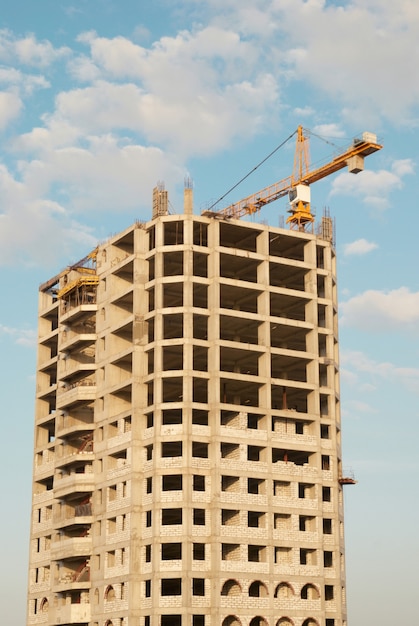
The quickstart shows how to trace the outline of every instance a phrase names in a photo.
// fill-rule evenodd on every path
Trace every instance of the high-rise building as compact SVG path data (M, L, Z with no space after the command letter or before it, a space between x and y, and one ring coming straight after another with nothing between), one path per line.
M319 233L301 232L211 215L193 216L191 190L186 188L184 215L168 215L166 191L155 189L152 220L134 224L40 287L33 493L27 626L344 626L346 622L342 484L338 356L336 266L330 218L324 218Z

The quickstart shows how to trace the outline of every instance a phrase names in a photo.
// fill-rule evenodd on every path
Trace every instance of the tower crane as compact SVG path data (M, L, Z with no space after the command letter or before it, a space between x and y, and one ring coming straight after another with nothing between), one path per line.
M356 174L364 169L364 158L382 148L375 134L368 132L364 132L361 137L354 139L350 147L345 150L333 159L320 167L310 170L309 165L309 137L300 124L297 130L296 146L293 171L292 175L269 186L256 193L249 196L218 211L204 211L203 215L217 215L221 217L239 219L245 215L250 215L260 211L265 205L289 194L291 216L286 220L291 229L304 230L307 224L314 222L314 216L311 212L310 203L310 184L338 171L348 165L349 172Z

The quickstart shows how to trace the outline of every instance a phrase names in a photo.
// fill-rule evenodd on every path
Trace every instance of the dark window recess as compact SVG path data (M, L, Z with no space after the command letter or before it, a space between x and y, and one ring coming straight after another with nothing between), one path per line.
M258 446L248 446L247 453L247 459L250 461L260 461L261 459L261 454L263 450L263 448Z
M155 319L151 318L145 323L147 324L148 338L148 342L151 343L154 341L154 320Z
M183 244L183 221L175 221L173 222L166 222L164 225L164 245L176 245Z
M150 250L154 249L155 245L155 228L153 225L153 227L149 229L148 233L149 237L149 250Z
M193 559L196 560L205 560L205 544L203 543L193 543Z
M145 580L145 597L150 597L151 595L151 580Z
M239 477L233 476L224 476L224 474L221 478L221 487L222 491L235 491L235 492L239 491L240 484L240 480ZM257 479L252 479L255 480Z
M192 626L205 626L205 615L193 615L192 618Z
M161 560L180 560L182 557L182 543L163 543L161 546Z
M310 498L310 496L315 485L303 483L298 483L298 496L303 499L306 498Z
M149 304L148 308L149 312L153 311L155 306L155 292L154 287L149 289Z
M193 272L194 276L207 277L208 273L207 268L207 261L208 257L205 253L193 252Z
M282 461L286 463L293 463L297 465L301 465L308 464L310 455L311 454L303 451L289 450L273 448L272 451L272 461L273 463Z
M264 560L263 555L266 549L264 546L253 545L249 545L248 548L248 561L256 562L260 562Z
M148 494L152 493L152 477L148 477L146 480L146 490L147 494Z
M193 316L193 337L199 339L207 340L207 331L208 317L203 315L195 314Z
M333 567L333 552L329 551L324 551L324 567Z
M324 518L323 521L323 534L332 534L332 520L328 518Z
M324 594L326 602L334 599L334 589L333 585L325 585L324 590Z
M151 562L151 545L149 544L145 546L145 561L147 562Z
M148 352L148 373L151 374L154 372L154 350L150 350L150 352Z
M172 457L178 457L182 456L182 441L177 441L175 442L166 442L162 443L161 453L163 458Z
M315 550L311 549L300 548L300 564L303 565L315 565L316 561L316 554Z
M192 583L192 591L193 595L198 596L204 596L205 594L205 579L201 578L193 578Z
M263 521L265 513L262 512L248 511L248 527L259 527L263 526Z
M151 527L152 523L152 511L147 511L146 514L146 527Z
M223 442L225 443L221 443L220 448L221 458L238 459L239 459L240 452L240 448L239 444L231 443L227 443Z
M240 513L238 510L222 509L221 514L221 521L222 525L239 525L240 523Z
M304 435L304 422L298 421L297 421L295 425L295 430L296 434Z
M182 616L180 615L174 614L176 615L163 615L161 616L160 625L163 626L182 626Z
M201 246L207 246L207 237L208 225L200 222L194 221L193 226L193 241L194 245ZM200 625L195 625L198 626Z
M322 490L322 501L325 502L330 502L331 500L331 488L329 487L323 487Z
M171 508L169 509L162 509L162 525L176 525L182 523L182 508Z
M208 411L204 410L196 409L192 409L192 424L196 425L200 425L207 426L208 424Z
M162 424L167 425L182 424L182 409L166 409L168 410L163 410L162 415Z
M168 579L161 579L161 596L177 596L181 595L182 591L181 587L182 587L182 578L170 578Z
M193 457L204 458L208 458L208 445L207 443L197 442L192 442L192 455Z
M199 378L193 378L193 402L204 403L208 403L208 380Z
M205 491L205 476L201 475L194 475L193 478L193 490L196 491Z
M251 494L257 494L262 493L262 487L264 483L263 479L252 478L248 478L248 493Z
M329 425L323 424L320 425L321 437L323 439L329 439L330 437L330 432L329 434L330 428L329 430Z
M196 525L205 525L205 509L193 509L193 524Z
M240 556L240 544L224 544L224 542L221 546L222 560L239 560Z
M262 416L257 414L249 413L248 412L247 421L247 427L250 429L258 429L259 421L261 420Z
M150 281L154 280L155 276L155 259L156 258L153 257L149 258L149 281Z
M163 475L162 478L162 491L178 491L182 490L182 483L183 475Z

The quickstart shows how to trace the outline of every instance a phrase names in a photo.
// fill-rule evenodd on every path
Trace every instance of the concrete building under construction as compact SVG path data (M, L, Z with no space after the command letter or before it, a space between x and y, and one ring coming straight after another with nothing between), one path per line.
M185 187L184 214L168 215L167 191L154 189L152 220L134 224L40 287L33 489L27 626L346 626L346 612L342 485L355 482L342 473L339 391L336 265L331 218L325 217L315 233L310 209L308 184L346 165L355 173L363 168L363 157L381 148L368 132L345 153L320 169L286 180L220 212L193 215L191 186ZM290 188L291 230L238 220L245 213L254 213L264 204L283 195ZM299 142L306 139L299 128Z

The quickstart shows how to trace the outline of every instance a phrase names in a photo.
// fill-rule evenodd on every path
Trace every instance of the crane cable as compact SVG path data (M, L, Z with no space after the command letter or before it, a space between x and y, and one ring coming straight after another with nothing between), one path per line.
M292 139L297 132L296 130L286 139L280 144L269 154L250 171L243 177L232 187L226 192L207 209L207 212L211 210L229 194L235 189L254 172L262 165L281 148L290 140Z

